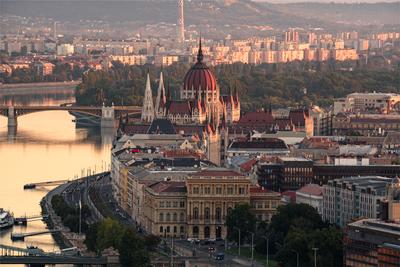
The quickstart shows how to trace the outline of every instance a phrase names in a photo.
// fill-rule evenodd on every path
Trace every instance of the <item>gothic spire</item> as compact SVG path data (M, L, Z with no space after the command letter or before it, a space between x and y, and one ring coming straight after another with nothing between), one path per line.
M202 63L203 59L202 44L201 36L200 34L199 44L199 48L197 57L197 61L198 63Z
M142 121L151 122L154 118L154 113L155 115L154 108L152 94L150 82L150 78L149 71L147 73L146 87L143 101L142 112L141 117Z
M159 82L159 86L158 88L156 102L155 107L155 111L158 112L160 107L163 104L165 104L165 89L164 87L163 74L161 70L160 75Z

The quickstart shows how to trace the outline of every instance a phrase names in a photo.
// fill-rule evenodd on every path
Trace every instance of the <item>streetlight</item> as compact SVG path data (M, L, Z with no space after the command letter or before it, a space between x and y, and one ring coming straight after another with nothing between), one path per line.
M237 229L239 232L239 237L238 252L239 257L241 253L239 252L241 252L240 249L241 233L241 232L240 228L234 226L234 229Z
M317 251L320 249L315 247L311 249L314 251L314 267L318 266L317 265L317 257L316 259Z
M267 251L266 256L267 254L266 263L266 267L269 267L269 240L270 234L268 234L267 237L263 237L265 236L261 237L267 241L267 249L266 253Z
M254 233L252 233L252 241L251 250L252 248L251 253L251 262L252 262L251 266L254 266Z
M297 254L296 255L297 257L296 256L297 264L296 266L299 267L299 254L296 250L292 249L291 251Z

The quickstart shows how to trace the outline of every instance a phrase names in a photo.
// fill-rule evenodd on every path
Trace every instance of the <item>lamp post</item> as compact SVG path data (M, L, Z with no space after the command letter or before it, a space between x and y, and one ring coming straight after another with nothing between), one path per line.
M296 250L292 249L293 252L296 253L297 258L296 256L296 262L297 262L296 266L299 267L299 254Z
M252 238L251 253L251 262L252 262L251 266L254 266L254 233L252 233Z
M266 236L261 237L267 241L267 245L266 256L267 254L266 259L266 267L269 267L269 240L270 234L269 234L265 237Z
M316 258L317 254L317 251L320 249L315 247L311 249L314 251L314 267L318 266L317 265L317 256Z
M233 228L236 229L237 229L239 233L239 237L238 240L239 238L238 249L238 255L240 256L241 253L239 252L241 252L240 249L241 233L241 232L240 228L236 227Z

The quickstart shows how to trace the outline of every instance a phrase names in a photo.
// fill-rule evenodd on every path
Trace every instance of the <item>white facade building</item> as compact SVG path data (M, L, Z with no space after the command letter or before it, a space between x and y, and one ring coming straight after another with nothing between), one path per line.
M296 203L299 204L307 204L311 206L317 210L320 215L322 215L323 207L323 188L320 186L316 184L308 184L296 191Z
M388 185L392 182L392 178L376 176L365 176L363 177L350 177L339 179L330 180L327 184L323 186L323 218L324 220L337 225L343 227L348 223L357 218L379 218L380 202L387 198Z

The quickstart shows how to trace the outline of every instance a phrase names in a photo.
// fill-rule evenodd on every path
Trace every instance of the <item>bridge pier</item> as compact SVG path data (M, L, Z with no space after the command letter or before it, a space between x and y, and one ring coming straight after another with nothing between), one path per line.
M109 107L103 106L102 108L101 127L102 128L115 128L115 113L114 106Z
M17 127L17 116L15 110L13 106L9 106L11 107L8 107L8 128L13 128Z

